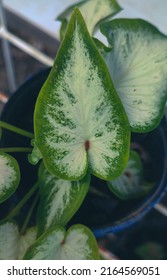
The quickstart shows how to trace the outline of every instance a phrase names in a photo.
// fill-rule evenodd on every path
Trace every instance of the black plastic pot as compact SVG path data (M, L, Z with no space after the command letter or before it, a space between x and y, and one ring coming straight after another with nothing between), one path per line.
M2 120L18 127L24 129L28 131L33 132L33 114L36 100L39 92L48 75L49 71L50 70L46 69L30 78L22 85L19 88L12 96L5 106L3 111L1 115L1 120ZM3 218L13 207L37 181L37 177L38 165L34 166L29 163L27 157L27 153L18 152L10 154L15 157L19 164L21 172L21 179L20 184L17 191L5 202L0 205L0 217ZM31 147L30 139L19 135L4 129L0 144L1 147ZM26 214L26 210L28 210L29 205L26 205L21 213L22 215L22 219L24 220ZM35 221L35 216L33 221Z
M157 202L161 200L167 190L167 126L166 119L164 118L158 128L153 131L153 132L145 134L132 134L132 141L133 145L143 156L143 162L145 173L145 178L149 181L155 182L154 186L150 194L143 198L132 200L134 201L122 201L110 192L105 182L97 178L92 177L91 185L95 187L97 191L102 193L102 195L97 195L93 192L89 192L83 204L70 223L82 223L92 228L96 237L100 237L112 232L114 233L122 230L139 221ZM34 76L24 83L13 95L5 107L1 117L2 120L19 127L33 132L33 113L36 99L41 88L49 73L50 69L47 69ZM15 203L35 182L37 178L37 172L38 166L31 166L27 160L27 154L15 153L14 155L19 162L22 174L23 174L20 185L18 190L11 200ZM1 143L1 146L6 147L15 146L30 146L30 140L12 133L8 131L4 131ZM6 203L0 207L3 207L3 211L5 211Z
M111 237L103 241L105 246L115 254L116 254L119 259L130 260L167 260L167 219L163 216L158 213L154 213L154 215L149 213L150 214L146 216L136 225L124 231L119 233L115 239Z

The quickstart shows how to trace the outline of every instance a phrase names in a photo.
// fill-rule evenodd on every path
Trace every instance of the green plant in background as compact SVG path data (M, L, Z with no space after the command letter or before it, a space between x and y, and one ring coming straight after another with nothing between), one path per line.
M0 259L99 259L98 248L94 235L85 225L74 225L67 229L67 225L84 200L89 189L91 176L95 176L107 182L110 190L122 199L129 199L147 194L152 186L144 180L142 164L138 154L130 149L130 143L131 131L141 133L150 131L157 127L162 118L167 97L167 38L148 22L138 19L120 19L110 20L108 19L122 9L115 0L91 0L82 1L67 10L57 18L62 21L61 32L61 44L51 71L39 94L34 111L34 136L30 133L0 121L0 127L11 130L30 138L33 146L32 152L29 156L29 161L34 164L41 160L38 175L38 181L8 215L1 221L0 230ZM12 152L20 149L2 148L0 154L0 202L4 201L13 194L19 184L19 168L15 160L5 152ZM35 191L37 193L22 227L18 228L14 220L27 201ZM108 41L108 47L98 40L91 37L98 27ZM30 218L38 199L37 222L33 228L28 228ZM31 148L27 148L24 152L28 152Z
M141 259L150 260L160 260L164 259L165 255L165 251L162 244L160 244L156 242L153 242L149 241L151 242L146 242L143 244L135 248L135 250L134 250L137 256L138 255Z

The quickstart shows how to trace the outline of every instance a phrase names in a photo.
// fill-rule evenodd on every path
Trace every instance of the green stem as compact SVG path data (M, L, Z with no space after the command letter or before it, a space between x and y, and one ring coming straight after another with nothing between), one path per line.
M24 234L26 230L31 217L34 209L38 201L39 197L39 193L38 193L35 198L31 207L29 210L29 211L26 218L20 231L20 234Z
M11 219L16 216L25 204L30 198L38 188L38 183L36 183L23 198L15 207L16 208L12 209L10 213L2 220L0 221L3 222L4 222L10 219Z
M10 148L6 147L8 148L0 148L0 153L1 151L6 153L17 152L32 152L32 148L24 147L8 147Z
M34 138L34 134L32 133L17 127L7 123L3 121L0 121L0 127L4 128L11 131L23 136L33 139L31 138Z

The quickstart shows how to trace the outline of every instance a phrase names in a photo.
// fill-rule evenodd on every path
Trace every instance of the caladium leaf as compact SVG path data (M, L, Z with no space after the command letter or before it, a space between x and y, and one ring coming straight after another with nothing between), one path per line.
M13 157L8 154L1 152L0 153L0 204L13 194L16 190L19 184L20 180L20 171L19 166L17 162Z
M28 228L25 234L24 235L20 235L18 227L16 223L12 221L8 221L0 225L0 260L15 260L22 259L30 245L35 241L37 233L37 231L36 227Z
M17 258L18 250L19 238L19 234L17 225L13 222L7 222L0 225L0 260L16 260Z
M144 176L142 162L141 163L140 157L138 153L134 151L131 151L130 154L129 160L125 169L121 175L121 176L112 181L107 181L110 190L114 193L120 198L126 200L126 199L130 199L142 196L148 193L152 187L152 184L144 182Z
M86 260L84 259L90 260L99 259L98 248L96 240L92 232L86 227L82 225L75 225L70 227L66 233L64 228L60 226L56 226L44 234L39 238L37 240L28 250L23 259L45 260Z
M82 203L88 191L90 182L90 176L88 173L81 181L73 181L75 182L59 179L53 175L49 173L42 164L40 167L39 177L40 197L40 201L37 218L38 232L38 236L51 227L55 225L60 225L65 226L67 222L68 222L78 209Z
M143 20L137 19L115 19L115 20L108 22L102 24L100 30L106 36L109 42L113 47L111 52L110 59L106 61L115 87L123 104L127 114L132 130L138 132L145 132L154 129L159 123L163 115L164 107L167 97L167 37L161 34L155 27Z
M62 23L60 31L60 35L61 39L63 38L71 15L73 10L75 6L78 6L84 18L88 28L89 34L93 34L99 23L105 19L114 15L122 10L120 6L116 0L87 0L85 1L81 1L76 3L68 8L61 14L57 17L57 20L61 21Z
M20 235L19 242L17 257L17 259L21 260L25 254L28 248L35 242L37 235L37 228L35 227L32 227L28 228L24 234Z
M78 9L75 10L69 23L67 34L62 43L53 67L46 82L40 92L36 105L34 119L34 127L36 142L39 149L43 157L44 163L47 169L57 177L73 181L83 178L88 171L96 176L107 180L113 179L119 175L126 165L128 159L130 136L130 129L126 114L112 84L111 78L105 63L95 45L88 32L84 21Z

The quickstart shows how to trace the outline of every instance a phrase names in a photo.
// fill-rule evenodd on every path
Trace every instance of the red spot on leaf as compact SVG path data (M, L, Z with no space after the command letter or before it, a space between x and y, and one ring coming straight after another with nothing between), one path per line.
M90 147L90 141L88 140L86 141L85 142L85 150L88 151Z
M63 239L61 243L61 245L65 244L65 239Z

